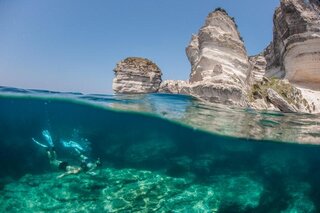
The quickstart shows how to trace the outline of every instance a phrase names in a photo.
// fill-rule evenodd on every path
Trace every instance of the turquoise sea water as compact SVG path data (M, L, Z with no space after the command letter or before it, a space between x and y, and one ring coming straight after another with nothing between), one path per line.
M77 93L56 93L48 91L23 90L2 87L0 93L0 212L16 212L20 211L33 212L144 212L320 212L320 134L320 115L270 113L251 110L231 109L223 106L204 103L187 96L160 94L128 96L84 95ZM79 164L78 155L73 151L63 146L62 140L73 140L85 147L87 156L91 159L101 158L103 166L95 171L93 175L82 173L59 179L55 178L62 172L54 170L50 165L44 149L33 142L32 138L43 141L42 130L49 130L59 159L67 161L73 165Z

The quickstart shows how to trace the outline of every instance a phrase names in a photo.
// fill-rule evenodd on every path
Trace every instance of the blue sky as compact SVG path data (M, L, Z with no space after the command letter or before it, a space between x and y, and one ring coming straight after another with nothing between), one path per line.
M156 62L163 72L163 79L188 79L190 71L190 65L185 53L185 48L190 40L192 34L197 32L203 24L208 13L218 7L223 7L235 18L249 54L252 55L261 52L272 39L272 18L275 7L279 5L279 0L258 1L254 0L146 0L6 0L0 0L0 85L5 86L91 93L112 93L112 80L114 76L113 69L118 61L129 56L138 56L148 58Z

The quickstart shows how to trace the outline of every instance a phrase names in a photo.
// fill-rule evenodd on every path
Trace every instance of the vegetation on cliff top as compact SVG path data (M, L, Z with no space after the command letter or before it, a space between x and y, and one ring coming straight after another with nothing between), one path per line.
M136 69L140 71L149 72L149 71L156 72L161 72L160 68L153 62L150 60L145 58L139 57L129 57L123 60L118 63L115 69L115 71L126 69Z

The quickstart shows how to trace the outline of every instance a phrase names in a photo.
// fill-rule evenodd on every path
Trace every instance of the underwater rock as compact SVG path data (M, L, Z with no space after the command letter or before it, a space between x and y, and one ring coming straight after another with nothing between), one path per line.
M302 154L298 152L293 155L291 151L289 150L272 150L261 154L259 161L259 162L264 174L269 177L277 177L283 175L287 177L300 177L308 174L309 170L310 170L310 166L307 161L303 158Z
M113 89L115 93L133 94L146 93L154 93L158 91L160 86L161 81L161 75L162 75L161 71L157 65L148 59L135 57L130 57L123 60L118 63L114 70L115 74L115 78L113 80Z
M262 183L244 174L240 176L218 176L212 179L211 183L203 184L191 183L188 179L182 178L174 178L146 171L142 171L131 169L126 169L118 170L109 168L98 171L96 175L81 174L68 176L61 179L57 179L57 173L52 173L40 175L26 175L16 182L8 184L0 193L0 212L25 212L26 209L31 212L55 211L56 212L81 212L85 211L94 212L162 212L174 211L179 212L189 211L196 212L200 210L206 212L217 212L232 208L241 211L248 211L252 210L258 206L264 189Z
M288 184L287 182L286 190L289 195L290 199L288 208L281 212L286 213L297 212L298 208L300 212L311 213L316 212L316 207L309 195L311 190L311 186L307 183L294 181L287 180Z
M187 175L189 171L190 173L192 163L192 159L190 157L186 156L178 156L180 157L175 157L170 160L169 168L167 168L166 173L167 174L170 176L177 177L183 175Z

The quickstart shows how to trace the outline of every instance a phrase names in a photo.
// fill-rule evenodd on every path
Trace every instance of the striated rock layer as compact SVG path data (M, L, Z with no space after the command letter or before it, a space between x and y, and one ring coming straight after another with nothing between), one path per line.
M251 67L248 78L248 84L251 85L262 81L265 74L266 67L267 63L265 58L262 53L258 55L249 57L249 59Z
M267 63L266 75L269 76L282 77L287 79L292 83L303 85L304 87L312 89L320 90L320 14L320 1L316 0L282 0L280 7L277 8L274 15L274 37L272 42L265 52Z
M273 41L261 54L250 57L248 62L244 47L238 42L233 43L239 35L235 27L231 29L225 26L232 26L228 20L232 20L223 10L219 9L209 15L205 25L200 31L198 35L194 35L187 49L187 54L192 66L192 71L190 77L189 94L211 101L244 106L248 105L257 109L276 109L289 112L270 99L253 93L262 88L265 93L270 88L280 92L279 97L294 105L295 110L288 110L292 111L315 113L320 112L320 0L282 0L280 6L276 9L274 17L274 36ZM281 79L285 81L271 81L265 77ZM237 64L236 60L243 62ZM234 60L229 60L231 55ZM228 44L233 44L232 48Z
M158 91L160 86L161 81L161 75L162 75L161 71L157 65L151 61L147 59L135 57L129 57L119 62L114 70L115 74L115 77L113 81L113 90L117 93L137 94L138 93L153 93Z
M292 87L296 90L303 102L304 107L298 109L299 112L311 112L315 113L320 112L320 14L320 1L316 0L282 0L280 5L276 10L274 16L274 27L273 40L263 53L267 63L265 71L265 76L274 78L278 78L288 80Z
M188 94L189 90L189 83L185 81L181 80L166 80L161 83L159 90L160 93L164 93L179 94Z
M188 94L206 101L223 103L229 105L248 106L258 109L289 111L293 110L286 110L278 104L278 100L283 99L288 103L293 105L296 111L315 113L320 112L320 0L281 0L281 5L275 10L274 19L273 41L263 52L255 56L248 57L241 37L238 31L235 21L223 9L219 8L209 14L204 25L197 34L193 36L186 50L187 56L191 64L191 72L189 81L175 81L169 80L162 83L158 92ZM136 85L128 83L130 89L141 86L140 91L142 90L141 80ZM266 95L269 88L269 97L274 97L273 89L277 94L277 101L273 101ZM121 91L122 87L120 82L116 80L115 89ZM279 79L277 82L272 79ZM130 78L127 76L122 79Z
M246 51L243 42L242 42L234 20L223 10L216 10L208 15L204 26L202 27L197 35L192 36L192 40L186 50L187 55L192 67L190 78L191 83L202 81L209 81L213 83L218 83L225 82L229 84L242 86L247 75L249 65Z
M245 82L248 74L249 63L247 53L234 21L223 9L217 9L208 15L204 25L199 31L197 35L193 35L190 43L186 49L187 55L192 67L189 81L190 85L190 93L193 95L209 101L216 102L228 103L239 105L245 105L245 90L246 86Z
M248 58L244 44L237 29L237 26L233 18L230 17L225 10L219 8L208 15L204 25L199 31L197 35L193 35L191 41L186 49L186 53L191 65L191 72L189 82L179 81L167 81L162 84L160 91L164 92L188 94L199 98L206 101L222 103L230 105L247 106L246 100L248 87L247 82L251 65Z

